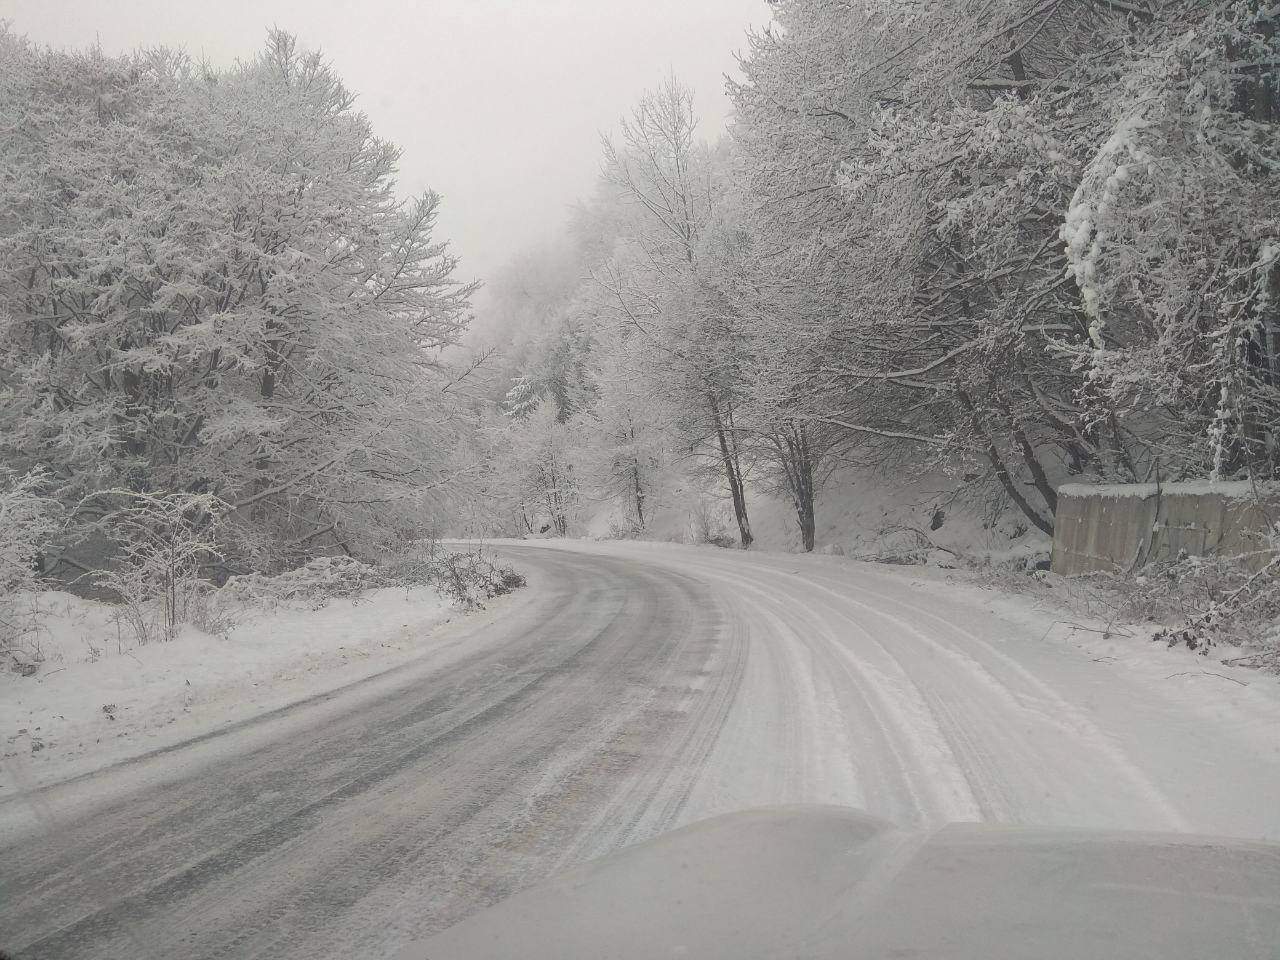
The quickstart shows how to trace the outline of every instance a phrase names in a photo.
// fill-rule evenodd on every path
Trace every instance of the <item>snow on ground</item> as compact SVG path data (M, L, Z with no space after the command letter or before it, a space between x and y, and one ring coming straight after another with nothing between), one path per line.
M833 472L816 501L815 554L839 554L854 559L879 561L881 569L900 564L907 571L942 568L945 577L978 583L1008 573L1019 575L1038 566L1047 568L1052 546L1051 539L1030 525L1018 510L997 500L988 504L957 495L955 479L940 471L926 471L912 477L886 477L881 470L846 465ZM748 507L754 542L752 552L802 553L794 506L787 500L758 489L750 492ZM653 512L641 540L655 542L695 543L697 497L687 490ZM1254 496L1256 487L1247 482L1190 481L1163 485L1166 492L1215 492L1234 497ZM1027 592L1058 604L1062 618L1080 619L1079 608L1088 605L1079 597L1072 597L1059 578L1055 584L1043 583ZM622 523L615 504L591 515L579 528L588 539L607 541ZM1061 486L1059 493L1101 491L1127 496L1143 496L1157 492L1156 484L1106 485L1073 484ZM1259 646L1249 649L1223 647L1213 653L1210 661L1280 650L1280 624L1277 620ZM728 543L737 543L737 531L730 512L722 505L715 507L717 522ZM1159 624L1139 624L1117 628L1148 639ZM1182 616L1172 616L1162 625L1181 626ZM1138 644L1144 652L1152 645Z
M872 557L922 553L940 562L954 562L957 555L990 562L1022 562L1048 556L1051 542L1013 508L996 509L957 496L955 479L939 472L926 472L911 478L889 478L868 469L846 469L836 472L822 489L815 506L816 549L837 547L850 557ZM801 547L795 511L789 500L760 496L749 506L753 532L759 547L770 550L798 551Z
M1280 677L1234 666L1150 641L1150 626L1107 625L1075 613L1050 589L1014 593L983 585L968 571L875 564L834 557L637 542L552 542L540 545L654 563L716 586L730 621L728 631L751 646L742 687L702 779L683 811L681 822L771 803L826 802L858 807L902 825L931 825L960 820L1203 833L1280 840Z
M45 660L36 676L0 675L0 797L73 776L152 750L161 748L371 675L418 655L431 640L433 630L457 613L456 606L429 587L371 590L358 599L335 599L319 610L283 608L247 611L222 635L209 635L187 624L173 641L136 645L110 605L55 592L40 594L39 601L44 614L38 649Z
M1280 841L1280 682L1273 676L1210 664L1186 650L1174 650L1067 615L1050 594L999 592L974 583L970 572L864 563L850 559L651 543L544 540L496 550L529 576L530 586L441 631L411 664L229 733L18 802L0 803L0 842L31 881L17 881L0 917L69 953L90 942L95 956L136 956L138 943L166 944L150 954L384 955L553 870L706 817L773 804L824 803L860 809L906 828L933 828L952 821L1180 832Z

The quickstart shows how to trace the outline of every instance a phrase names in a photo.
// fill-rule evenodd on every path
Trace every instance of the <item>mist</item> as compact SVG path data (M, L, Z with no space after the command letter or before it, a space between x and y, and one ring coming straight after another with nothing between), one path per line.
M292 32L304 47L321 50L359 100L378 134L403 148L397 187L407 196L430 188L443 196L438 229L462 260L461 273L483 279L518 251L557 233L571 204L590 189L598 170L598 139L643 91L673 72L697 91L697 108L709 132L723 127L730 109L723 91L725 74L736 72L735 52L744 48L747 27L767 23L770 13L764 0L659 0L641 5L567 0L455 0L348 2L341 0L229 0L215 4L151 0L111 3L95 0L6 0L0 11L15 32L54 47L83 47L97 43L110 55L158 45L180 47L221 67L256 54L273 25Z

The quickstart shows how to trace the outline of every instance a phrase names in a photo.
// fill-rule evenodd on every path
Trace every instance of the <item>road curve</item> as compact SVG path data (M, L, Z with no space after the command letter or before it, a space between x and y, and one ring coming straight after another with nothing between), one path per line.
M848 564L656 546L568 544L501 548L532 574L531 587L499 616L460 625L449 657L427 658L267 724L238 748L147 778L148 760L73 785L95 801L67 807L57 787L5 802L41 811L43 829L0 834L0 945L20 958L384 956L559 868L714 813L778 802L836 802L910 824L979 820L1202 831L1280 839L1280 744L1273 734L1280 711L1235 713L1187 718L1178 700L1063 645L1045 645L990 610L930 585ZM1194 765L1211 763L1230 775L1201 777Z
M537 556L534 583L507 615L469 639L474 650L442 669L405 667L392 689L356 699L323 722L139 792L129 792L0 850L0 944L19 957L162 958L372 956L456 919L576 857L631 840L674 820L718 732L741 677L743 651L704 589L684 575L647 564L548 553ZM56 807L55 790L9 802Z

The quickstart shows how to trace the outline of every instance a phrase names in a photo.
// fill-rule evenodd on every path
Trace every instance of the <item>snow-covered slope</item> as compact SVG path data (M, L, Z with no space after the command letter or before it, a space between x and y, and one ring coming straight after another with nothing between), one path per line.
M997 562L1026 563L1048 557L1050 542L1014 510L994 497L987 503L957 495L957 481L938 470L907 478L886 476L882 471L848 466L835 472L818 496L816 506L816 550L864 557L902 561L928 559L944 562L960 557ZM708 515L713 531L736 540L736 527L727 505L691 484L673 484L669 501L654 511L641 537L645 540L695 542ZM793 552L801 550L795 510L788 500L758 486L749 493L748 512L757 549ZM584 511L581 529L587 537L606 539L625 524L616 504L594 504Z

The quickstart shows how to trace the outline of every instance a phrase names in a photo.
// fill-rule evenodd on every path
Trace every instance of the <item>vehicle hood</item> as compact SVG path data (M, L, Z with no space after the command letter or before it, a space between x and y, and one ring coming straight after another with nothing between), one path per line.
M1153 958L1157 959L1280 958L1280 845L1204 837L956 824L931 832L912 832L842 807L779 807L712 818L585 865L477 914L401 955L401 960L476 960L519 957L529 960L621 960L683 957L938 960Z

